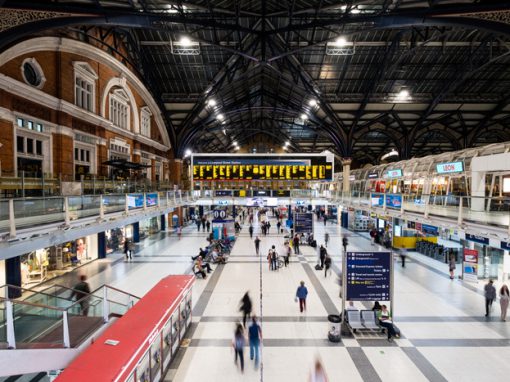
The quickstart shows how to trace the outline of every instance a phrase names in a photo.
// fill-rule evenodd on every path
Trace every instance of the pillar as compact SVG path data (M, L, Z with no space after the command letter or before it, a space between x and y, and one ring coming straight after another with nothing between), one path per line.
M182 182L183 168L183 160L181 159L170 159L169 164L169 180L176 185L181 189L183 188Z
M98 255L98 259L101 259L106 258L106 237L105 232L99 232L97 235Z
M352 160L351 158L343 158L341 159L343 174L343 188L342 190L344 194L348 194L350 191L350 167Z
M139 222L136 222L132 224L133 228L133 242L136 243L140 242L140 233Z
M485 181L486 173L481 171L471 171L471 181L472 179L471 186L471 210L476 211L485 211ZM465 207L467 205L466 200L462 200Z
M164 214L160 216L161 222L161 231L167 230L166 229L166 215Z
M21 287L22 286L21 271L21 257L17 255L17 257L6 259L5 263L6 279L6 283L10 285ZM21 290L12 288L9 288L8 298L16 298L21 297Z
M236 207L234 203L232 207L233 214L234 220L236 217Z

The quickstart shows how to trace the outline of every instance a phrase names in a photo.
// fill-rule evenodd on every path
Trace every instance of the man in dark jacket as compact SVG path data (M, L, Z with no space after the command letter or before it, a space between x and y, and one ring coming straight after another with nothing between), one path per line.
M493 280L489 280L489 281L484 287L485 302L486 312L485 316L487 317L489 316L493 301L496 299L496 290L493 284Z
M82 315L86 316L88 315L89 303L87 296L90 294L90 289L89 285L86 281L87 277L86 275L80 275L80 282L73 287L73 291L70 297L72 300L75 296L77 302L78 300L82 310Z

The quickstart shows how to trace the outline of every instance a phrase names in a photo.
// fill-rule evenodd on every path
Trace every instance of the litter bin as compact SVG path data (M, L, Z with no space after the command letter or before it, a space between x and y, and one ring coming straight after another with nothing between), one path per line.
M340 342L341 338L340 326L341 324L341 317L338 315L337 315L332 314L328 315L329 326L328 337L329 341L334 342Z

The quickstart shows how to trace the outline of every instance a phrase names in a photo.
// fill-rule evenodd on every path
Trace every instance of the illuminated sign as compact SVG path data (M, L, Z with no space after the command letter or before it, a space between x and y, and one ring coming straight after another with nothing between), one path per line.
M378 173L376 172L371 172L373 173L368 173L367 177L369 178L367 179L375 179L379 177Z
M309 155L305 156L287 155L271 155L269 154L261 156L257 155L231 155L217 156L194 154L192 158L193 180L198 181L231 180L244 180L248 181L257 180L306 180L331 181L333 178L334 170L333 159L325 155Z
M441 163L436 165L436 170L438 174L451 173L460 172L464 171L463 161L461 161L457 162Z
M392 170L388 170L387 172L387 176L390 178L401 177L403 176L402 171L402 169L394 169Z

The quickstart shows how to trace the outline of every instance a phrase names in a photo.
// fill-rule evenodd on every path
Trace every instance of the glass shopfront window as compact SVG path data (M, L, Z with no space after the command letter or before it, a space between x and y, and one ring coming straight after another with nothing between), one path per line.
M159 216L158 216L148 219L140 221L140 239L142 239L150 236L156 233L160 232L160 220Z
M97 259L97 235L90 236L81 238L55 246L45 248L30 252L21 256L21 275L23 287L30 287L62 275L84 264Z

